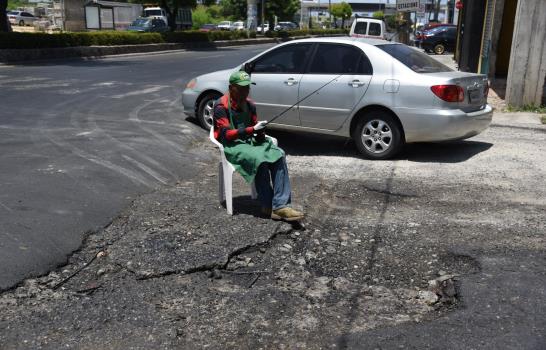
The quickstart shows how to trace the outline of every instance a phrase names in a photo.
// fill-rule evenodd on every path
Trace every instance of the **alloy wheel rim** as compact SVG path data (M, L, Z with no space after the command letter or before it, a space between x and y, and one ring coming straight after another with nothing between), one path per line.
M443 54L444 50L442 46L437 46L435 52L438 54Z
M366 123L362 131L361 139L364 146L366 150L374 154L380 154L386 152L391 148L392 144L392 129L389 124L382 120L378 119L373 119Z
M210 99L206 104L204 109L203 112L203 118L205 122L209 128L212 127L213 115L214 99Z

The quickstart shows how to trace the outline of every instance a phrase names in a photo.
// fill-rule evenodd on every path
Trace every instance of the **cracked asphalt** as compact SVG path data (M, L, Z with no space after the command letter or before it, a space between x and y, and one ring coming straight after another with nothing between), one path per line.
M294 190L293 203L307 214L303 225L292 225L261 217L258 204L250 200L248 187L240 177L235 176L235 216L229 216L217 200L216 160L196 164L200 174L138 198L107 227L87 236L81 248L72 255L66 265L39 278L28 279L0 296L0 343L3 349L198 349L398 349L544 349L546 322L545 216L546 210L545 128L494 124L489 130L471 140L451 143L410 145L396 161L370 161L359 158L353 144L339 139L270 131L286 152ZM216 159L216 153L203 131L202 140L195 149Z

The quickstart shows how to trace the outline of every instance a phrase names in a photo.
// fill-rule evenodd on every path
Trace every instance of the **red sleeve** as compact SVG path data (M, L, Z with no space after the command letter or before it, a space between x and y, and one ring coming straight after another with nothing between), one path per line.
M251 135L254 131L253 127L251 126L245 128L235 129L231 129L231 127L226 108L223 105L219 104L215 107L213 115L215 131L214 134L216 139L220 141L224 140L229 141L235 140L245 135ZM256 124L254 122L252 125Z

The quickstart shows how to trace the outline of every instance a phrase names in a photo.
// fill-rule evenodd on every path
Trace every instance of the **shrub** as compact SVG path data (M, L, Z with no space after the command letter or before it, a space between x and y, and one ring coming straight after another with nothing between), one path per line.
M218 31L202 32L194 30L161 33L144 33L113 31L62 33L49 34L45 33L26 33L12 32L6 33L0 32L0 49L13 49L54 48L101 45L99 46L146 44L167 42L172 43L210 42L214 41L243 39L247 37L247 31ZM319 36L348 33L346 30L332 29L330 30L316 29L310 30L276 31L267 31L265 36L272 37L286 38L292 36L318 35ZM248 37L252 38L256 38L256 32L252 31L248 33Z
M339 35L348 34L348 29L311 29L307 30L275 31L269 31L265 33L266 37L276 38L274 37L284 38L294 36L302 36L311 35L318 36Z
M160 43L165 42L159 33L142 33L106 31L102 32L63 33L48 34L46 33L28 33L10 32L8 33L0 32L0 49L27 49L54 48L99 45L107 46L114 45L128 45L141 44Z

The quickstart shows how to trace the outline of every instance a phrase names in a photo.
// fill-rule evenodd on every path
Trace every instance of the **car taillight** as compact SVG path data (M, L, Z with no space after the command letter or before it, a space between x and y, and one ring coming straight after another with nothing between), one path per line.
M464 102L464 92L463 88L457 85L436 85L431 87L432 92L441 99L448 102Z

